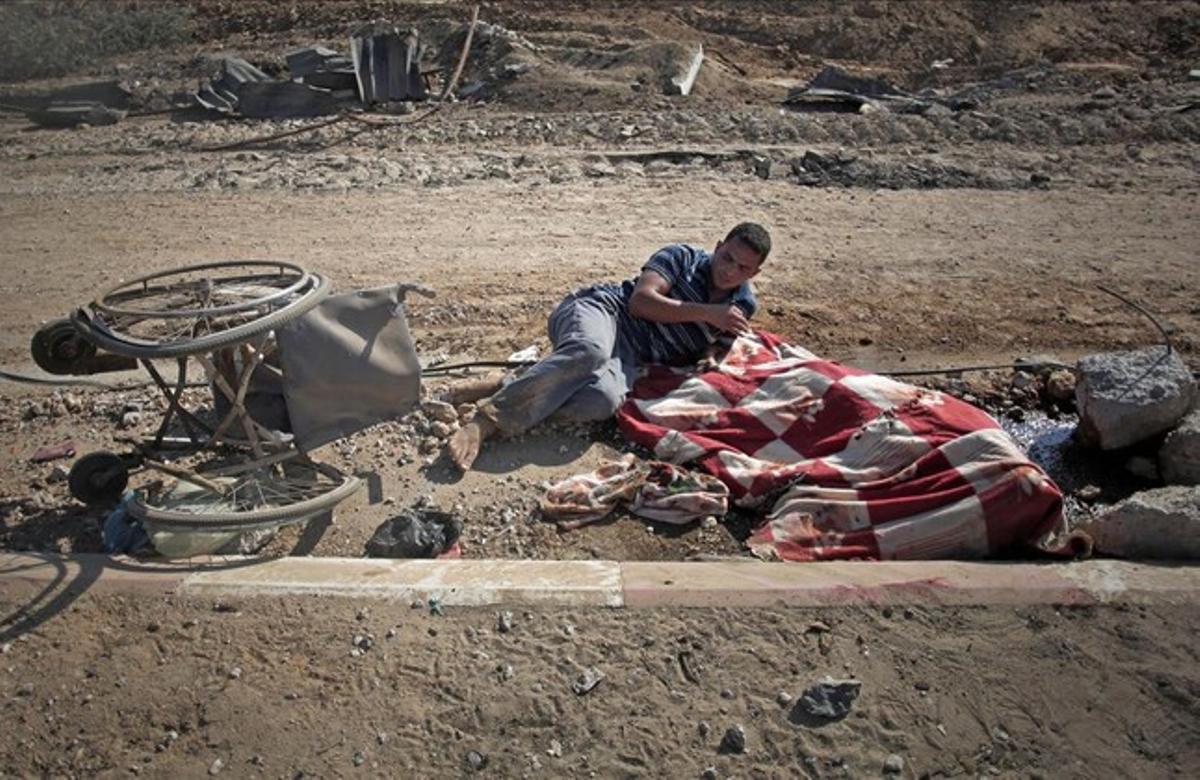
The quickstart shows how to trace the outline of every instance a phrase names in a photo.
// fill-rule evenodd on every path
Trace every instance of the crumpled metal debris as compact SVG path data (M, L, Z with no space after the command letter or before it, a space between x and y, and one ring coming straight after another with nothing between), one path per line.
M402 35L396 26L381 22L373 22L358 29L351 35L351 54L360 97L366 104L405 100L425 100L428 95L420 67L421 45L415 28Z
M353 61L350 57L324 47L314 46L290 50L285 56L288 69L293 79L298 79L311 86L334 91L347 90L357 90L357 79Z
M220 60L221 68L219 75L195 93L196 103L210 110L252 118L291 118L312 117L336 113L339 107L337 101L329 91L319 89L294 81L276 81L261 70L243 59L235 57L225 57Z
M945 98L929 93L914 95L899 89L882 79L857 76L835 66L827 66L804 86L793 88L784 100L784 105L796 110L820 112L846 112L850 113L877 110L905 113L924 114L937 111L947 112L973 108L977 105L972 101L956 97Z

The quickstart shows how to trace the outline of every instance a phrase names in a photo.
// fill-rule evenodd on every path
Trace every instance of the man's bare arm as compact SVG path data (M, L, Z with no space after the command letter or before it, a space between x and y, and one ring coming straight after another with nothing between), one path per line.
M680 323L689 322L706 323L724 332L743 333L749 329L746 317L738 306L730 304L710 304L679 301L668 296L672 284L656 271L644 270L638 280L629 303L629 311L633 316L661 323Z

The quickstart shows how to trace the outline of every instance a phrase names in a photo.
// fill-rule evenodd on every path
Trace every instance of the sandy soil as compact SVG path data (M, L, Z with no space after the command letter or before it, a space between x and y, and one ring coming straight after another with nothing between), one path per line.
M493 611L455 608L435 616L426 606L305 598L211 601L74 594L48 608L46 598L6 590L0 613L16 619L0 643L0 765L14 776L206 776L297 776L698 777L711 766L715 777L878 777L891 756L903 766L893 777L1188 777L1200 772L1200 667L1192 638L1200 627L1195 609L1120 607L1073 609L1029 608L631 611L518 610L504 634ZM861 680L861 693L847 718L829 723L805 721L793 704L805 688L827 675ZM726 730L739 724L745 731L745 754L723 754L718 749ZM571 686L590 667L605 677L591 692L578 696Z
M588 282L630 277L653 250L674 240L712 245L736 219L756 219L771 228L777 247L759 279L761 325L824 355L878 370L1003 362L1044 353L1068 361L1087 351L1146 345L1159 337L1145 318L1096 289L1102 283L1146 303L1193 365L1200 340L1199 187L1200 116L1192 109L1195 3L1022 5L863 2L836 11L808 5L707 3L691 8L518 2L483 9L489 28L472 51L463 83L486 82L488 89L423 121L352 136L339 126L220 154L201 149L300 126L302 121L250 122L180 112L67 131L31 130L20 114L0 113L0 366L31 373L28 341L40 321L64 315L107 285L151 269L226 258L284 258L330 275L341 290L411 280L439 289L439 299L410 306L410 320L422 359L496 359L544 339L544 317L564 292ZM534 506L545 482L589 469L622 447L611 426L541 430L488 447L476 471L459 480L420 450L421 438L401 423L369 431L321 455L342 468L378 473L380 488L345 502L323 534L291 532L271 549L357 556L380 521L422 496L466 519L465 555L480 556L667 558L738 553L745 517L719 529L654 527L624 516L572 534L560 534L538 519ZM71 500L55 466L27 461L37 446L75 439L81 452L114 447L113 437L153 430L162 403L146 389L121 392L0 384L0 544L15 549L96 550L102 513ZM136 107L153 108L206 74L217 51L240 53L276 73L289 46L322 43L341 48L354 13L344 4L227 3L196 3L196 43L176 49L118 57L75 79L119 76L133 89ZM780 108L785 92L831 62L903 85L970 94L976 109L932 115L798 113ZM418 24L435 60L454 48L464 9L451 3L376 3L368 11ZM686 98L661 94L655 71L695 40L710 54L695 92ZM50 82L0 86L6 96L45 89ZM513 63L533 63L516 78L501 75ZM127 411L141 407L140 418L121 429Z

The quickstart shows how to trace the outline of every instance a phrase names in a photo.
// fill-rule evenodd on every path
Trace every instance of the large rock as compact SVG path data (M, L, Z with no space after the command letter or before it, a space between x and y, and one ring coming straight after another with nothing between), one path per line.
M1154 347L1136 351L1095 354L1084 357L1078 362L1079 379L1075 391L1076 403L1080 414L1079 433L1084 443L1110 450L1128 446L1173 428L1192 407L1197 394L1196 385L1190 371L1176 353L1165 354L1165 347Z
M1200 559L1200 487L1171 486L1141 492L1123 501L1079 529L1093 538L1095 552L1128 558Z
M1200 485L1200 407L1185 417L1179 426L1168 435L1159 453L1159 469L1163 479L1169 484L1190 485Z

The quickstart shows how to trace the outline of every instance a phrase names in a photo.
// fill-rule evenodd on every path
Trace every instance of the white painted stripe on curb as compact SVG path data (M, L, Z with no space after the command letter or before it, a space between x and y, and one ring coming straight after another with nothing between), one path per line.
M481 606L514 603L548 605L621 607L624 603L619 565L610 561L408 560L323 558L282 558L243 568L197 573L186 578L179 589L182 594L226 595L319 594L414 600L437 599L445 606Z
M1186 562L1141 563L1106 559L1097 559L1058 566L1058 573L1090 594L1100 603L1142 601L1151 600L1155 603L1200 603L1200 566Z

